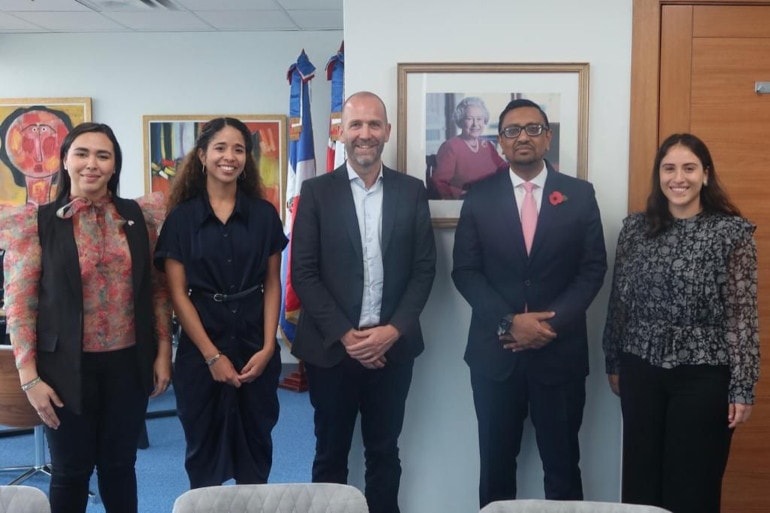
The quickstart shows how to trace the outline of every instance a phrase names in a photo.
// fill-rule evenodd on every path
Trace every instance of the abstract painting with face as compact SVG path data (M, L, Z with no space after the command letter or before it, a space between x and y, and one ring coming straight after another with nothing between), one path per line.
M0 136L2 144L0 148L0 159L10 170L15 185L25 189L25 203L46 204L54 198L54 179L59 167L59 151L63 140L72 128L72 121L67 113L41 106L17 108L0 125Z

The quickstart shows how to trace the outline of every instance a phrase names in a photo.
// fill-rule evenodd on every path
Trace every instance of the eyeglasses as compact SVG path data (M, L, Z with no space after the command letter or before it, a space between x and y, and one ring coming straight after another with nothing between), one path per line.
M547 126L540 124L529 124L523 127L514 125L505 128L500 132L503 136L509 139L517 139L523 130L529 136L533 137L538 136L549 129Z

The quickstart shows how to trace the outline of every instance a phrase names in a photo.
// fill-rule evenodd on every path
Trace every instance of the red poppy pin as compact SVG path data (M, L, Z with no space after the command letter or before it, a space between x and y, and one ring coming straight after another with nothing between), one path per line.
M560 192L558 191L553 191L549 196L549 200L552 205L556 206L562 203L568 199L568 197Z

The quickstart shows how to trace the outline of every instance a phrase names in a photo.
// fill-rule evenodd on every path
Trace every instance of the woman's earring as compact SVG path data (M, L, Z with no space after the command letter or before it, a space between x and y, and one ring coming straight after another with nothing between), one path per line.
M704 178L703 185L704 187L708 186L708 180L705 180Z
M202 168L202 173L205 177L206 173L205 163Z

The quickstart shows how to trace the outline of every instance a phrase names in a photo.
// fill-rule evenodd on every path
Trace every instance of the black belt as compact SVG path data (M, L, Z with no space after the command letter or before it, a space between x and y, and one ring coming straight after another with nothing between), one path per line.
M263 284L260 283L242 291L233 294L217 293L213 293L197 290L188 289L188 296L199 295L209 298L216 302L228 302L244 298L257 291L264 292Z

